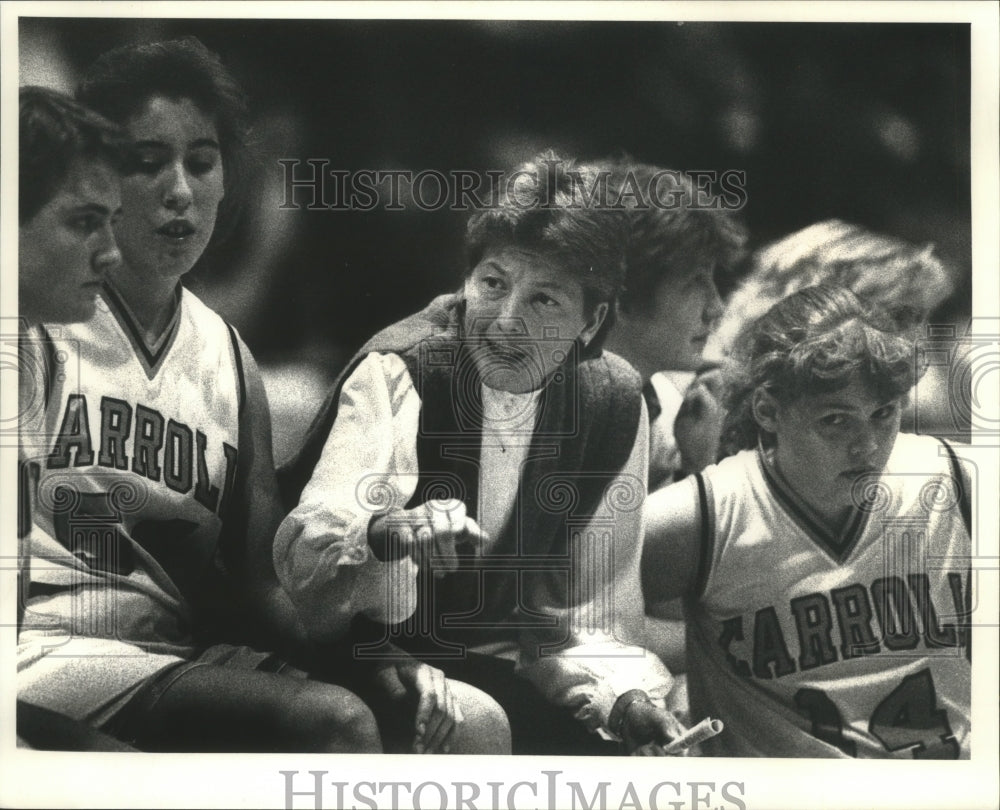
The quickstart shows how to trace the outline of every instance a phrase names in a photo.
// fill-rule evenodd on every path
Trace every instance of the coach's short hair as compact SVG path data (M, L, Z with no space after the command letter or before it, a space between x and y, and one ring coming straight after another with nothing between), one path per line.
M607 173L609 198L625 206L629 228L626 250L626 277L619 303L624 311L643 312L653 305L655 289L665 280L682 281L687 274L707 267L724 276L732 272L744 256L747 239L746 229L731 211L714 208L696 207L694 186L690 178L678 171L643 163L625 157L614 161L604 161L595 165L596 171Z
M467 272L471 272L489 249L512 245L535 252L555 262L575 277L583 289L585 306L591 309L604 301L611 304L603 325L589 345L596 350L601 346L614 321L615 303L624 283L624 252L627 224L623 212L601 205L588 205L583 202L580 188L591 188L594 181L593 168L548 150L518 167L509 177L498 204L476 213L469 220L466 233Z
M878 234L859 226L834 219L814 224L766 246L755 253L749 274L730 298L715 336L723 349L739 340L739 332L776 302L805 287L822 284L849 289L868 305L886 313L901 327L913 327L925 321L930 314L952 291L952 278L929 244L914 244L895 237Z
M122 171L127 163L129 151L127 141L117 126L64 94L46 87L24 86L19 92L19 225L30 222L62 186L74 162L81 160L97 160L105 162L117 171Z

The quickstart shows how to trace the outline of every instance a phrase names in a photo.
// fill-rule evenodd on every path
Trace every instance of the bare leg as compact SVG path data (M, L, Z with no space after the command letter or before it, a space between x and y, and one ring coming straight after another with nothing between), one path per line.
M497 702L483 691L464 682L448 679L448 689L456 699L464 719L454 730L447 740L448 753L479 754L509 754L511 750L510 729L505 712ZM414 753L414 742L416 734L417 695L411 692L391 697L384 692L372 689L362 692L377 717L386 753Z
M464 722L459 725L453 734L450 743L450 752L457 754L511 754L511 737L509 724L505 712L495 700L484 692L466 683L449 679L449 688L456 695L464 717Z

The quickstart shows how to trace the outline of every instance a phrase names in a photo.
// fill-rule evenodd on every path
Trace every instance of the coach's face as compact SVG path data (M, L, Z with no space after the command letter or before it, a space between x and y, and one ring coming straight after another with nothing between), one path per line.
M19 227L19 304L22 316L32 322L75 322L89 319L94 313L96 296L107 271L117 265L121 259L112 228L113 221L121 214L120 178L113 168L100 161L77 160L71 166L64 183L34 217Z
M522 393L538 389L570 355L574 341L590 342L601 327L609 306L602 302L591 312L587 312L583 288L573 275L556 262L535 252L511 246L492 248L473 269L465 283L466 326L477 368L483 383L493 388L515 393Z
M786 405L763 401L759 393L755 405L755 416L761 426L776 435L775 461L783 476L800 496L820 514L833 519L843 515L845 509L861 502L864 488L875 483L887 464L900 427L901 399L882 401L858 378L844 388L827 394L807 394Z
M148 276L179 277L190 270L206 248L215 226L218 207L224 195L223 167L215 123L189 99L176 100L154 95L140 113L127 122L126 129L136 148L136 166L123 182L123 216L116 230L125 263L129 269Z

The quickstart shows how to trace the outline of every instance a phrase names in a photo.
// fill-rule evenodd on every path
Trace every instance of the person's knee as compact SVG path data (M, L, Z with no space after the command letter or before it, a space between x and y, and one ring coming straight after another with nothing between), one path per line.
M339 687L312 682L303 686L303 694L296 705L295 722L301 726L303 736L309 741L309 748L316 752L338 752L381 753L382 746L377 724L372 713L364 702L352 693Z
M457 697L465 721L459 725L454 733L450 747L451 753L482 754L511 754L511 734L508 719L503 709L494 699L484 692L463 682L449 680L449 687Z

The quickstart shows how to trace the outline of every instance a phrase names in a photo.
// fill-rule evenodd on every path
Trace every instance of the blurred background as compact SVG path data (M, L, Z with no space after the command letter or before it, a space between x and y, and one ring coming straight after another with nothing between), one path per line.
M328 383L357 347L377 330L456 285L464 269L462 238L466 214L407 205L400 211L282 210L286 192L282 160L329 160L330 169L503 171L547 147L585 160L625 152L643 161L683 170L744 170L747 202L742 212L754 248L821 219L835 217L921 243L933 243L955 277L955 292L934 316L935 322L960 323L969 316L971 294L969 25L960 24L676 23L566 22L20 19L20 84L43 84L70 91L97 55L118 44L193 34L222 56L249 94L254 124L254 172L246 186L245 214L230 237L207 254L189 282L199 295L239 329L261 364L272 403L277 457L291 453Z

